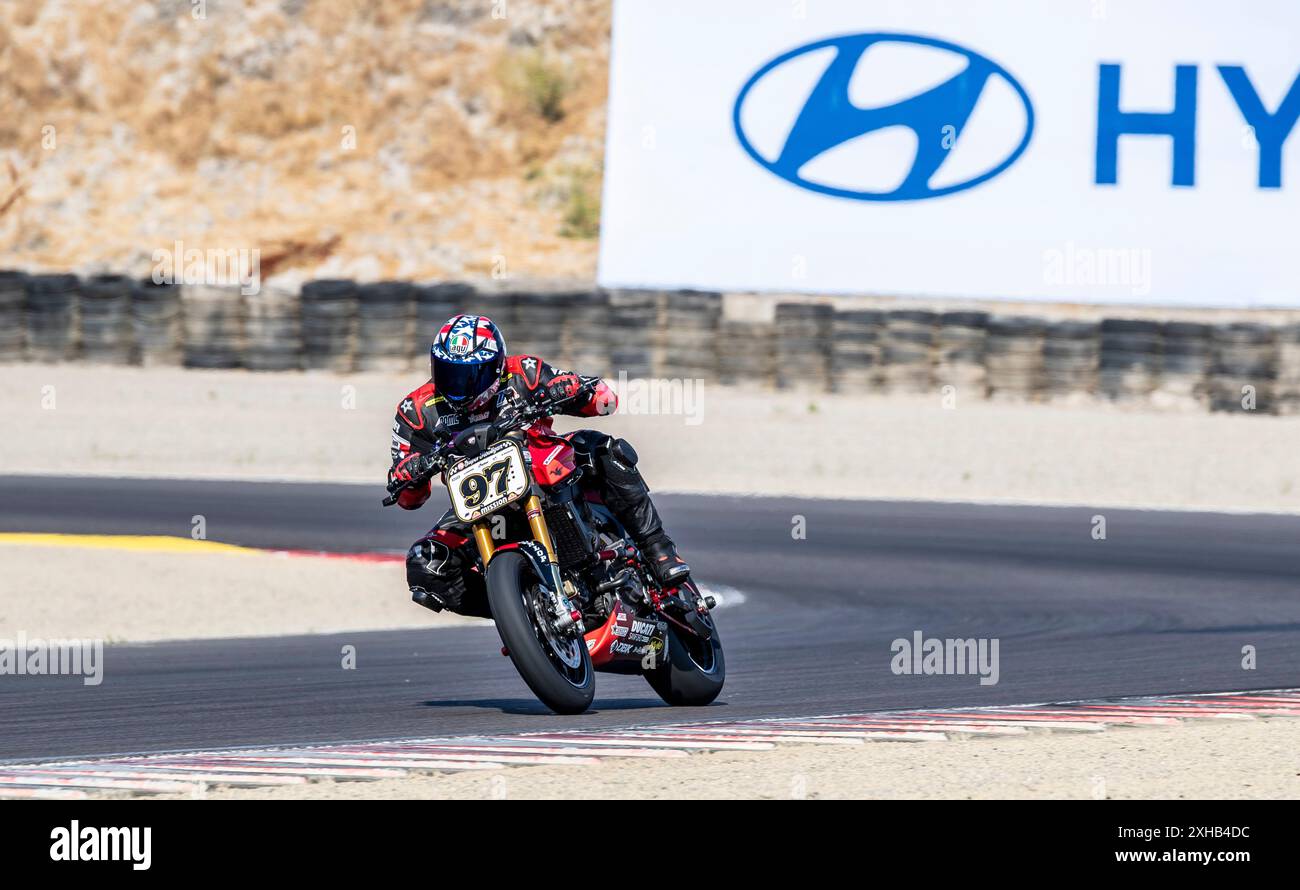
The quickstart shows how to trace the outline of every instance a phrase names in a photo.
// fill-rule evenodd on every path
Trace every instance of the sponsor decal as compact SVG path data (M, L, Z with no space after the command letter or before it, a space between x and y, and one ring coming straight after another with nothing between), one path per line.
M633 621L629 634L629 638L643 643L649 641L660 628L655 622L637 619Z
M461 356L468 355L472 350L473 343L471 337L463 332L454 332L449 336L448 343L448 350L451 355L456 356Z
M761 66L742 87L733 107L733 129L743 149L757 164L797 187L835 197L866 201L908 201L935 198L974 187L1000 174L1017 161L1029 145L1034 127L1034 110L1025 89L1005 68L974 50L931 37L889 33L859 33L833 37L794 48ZM801 104L787 109L753 109L767 114L782 113L793 122L778 151L760 152L745 129L745 107L754 87L786 64L826 50L833 51L826 69ZM833 177L817 175L820 158L871 133L904 127L915 135L914 150L901 182L887 190L846 179L841 171ZM924 58L941 80L934 86L881 107L862 107L853 100L854 90L860 88L860 63L882 49L881 58L890 58L889 51L901 46ZM951 182L942 181L941 169L963 141L985 145L1006 136L1006 151L985 167ZM989 128L989 121L974 114L983 101L997 102L996 94L1013 95L1024 109L1017 119L1019 132L1003 133L1010 124ZM890 72L866 68L878 78Z

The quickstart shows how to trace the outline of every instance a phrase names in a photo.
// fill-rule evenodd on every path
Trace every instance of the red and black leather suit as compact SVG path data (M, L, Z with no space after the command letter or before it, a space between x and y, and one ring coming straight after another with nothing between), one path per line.
M443 429L455 429L495 418L507 387L522 399L555 400L557 395L578 390L577 375L557 370L536 356L514 355L506 357L500 390L482 409L457 413L438 395L431 380L409 394L398 406L392 429L392 477L412 455L432 453L436 445L431 433L441 418ZM577 449L590 455L598 491L655 568L663 572L662 581L683 582L689 569L676 555L636 464L636 453L626 441L595 430L580 430L566 436ZM407 557L407 581L416 601L436 610L446 608L461 614L490 617L481 575L474 568L470 531L449 509L432 529L410 547ZM601 380L590 397L565 403L563 414L588 417L612 414L617 406L617 395ZM419 509L431 495L429 480L400 492L397 503L407 510ZM550 419L534 424L550 432Z

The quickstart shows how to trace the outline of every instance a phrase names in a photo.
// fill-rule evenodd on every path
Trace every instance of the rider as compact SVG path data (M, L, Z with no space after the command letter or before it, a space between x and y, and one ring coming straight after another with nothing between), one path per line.
M389 482L417 482L401 492L396 503L407 510L419 509L431 495L429 473L435 442L433 428L453 433L470 424L496 419L509 402L508 390L524 401L553 404L556 413L588 417L613 413L618 398L604 382L599 380L590 395L580 394L581 381L575 373L557 370L534 355L507 355L504 340L496 325L484 316L461 314L444 323L431 347L431 380L409 394L398 406L392 429L392 464ZM663 529L661 521L637 466L637 454L629 443L592 429L569 434L572 445L591 456L597 490L606 504L629 532L662 589L675 588L687 583L690 570ZM426 535L412 545L407 554L407 579L414 601L436 611L446 608L462 614L490 617L483 580L467 550L469 529L449 510ZM534 425L550 433L549 417Z

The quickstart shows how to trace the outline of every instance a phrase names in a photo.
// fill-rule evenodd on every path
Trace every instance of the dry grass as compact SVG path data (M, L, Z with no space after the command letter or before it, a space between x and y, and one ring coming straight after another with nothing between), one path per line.
M539 183L564 187L574 166L598 173L604 126L609 19L609 0L507 0L503 19L492 0L385 0L381 5L357 0L210 0L205 21L193 19L187 2L49 0L43 4L0 4L0 199L17 194L0 218L0 247L11 264L33 267L109 267L147 274L152 251L178 240L199 248L256 247L285 254L279 268L299 277L322 274L429 276L486 274L499 253L517 274L592 275L595 245L566 236L591 230L590 183L579 211L540 197Z

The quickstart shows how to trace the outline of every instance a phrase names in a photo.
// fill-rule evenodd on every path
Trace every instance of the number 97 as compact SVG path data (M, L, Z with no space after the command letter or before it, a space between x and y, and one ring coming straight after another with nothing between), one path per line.
M459 487L464 504L469 507L475 507L483 501L488 489L488 482L485 476L481 474L473 474L463 479Z

